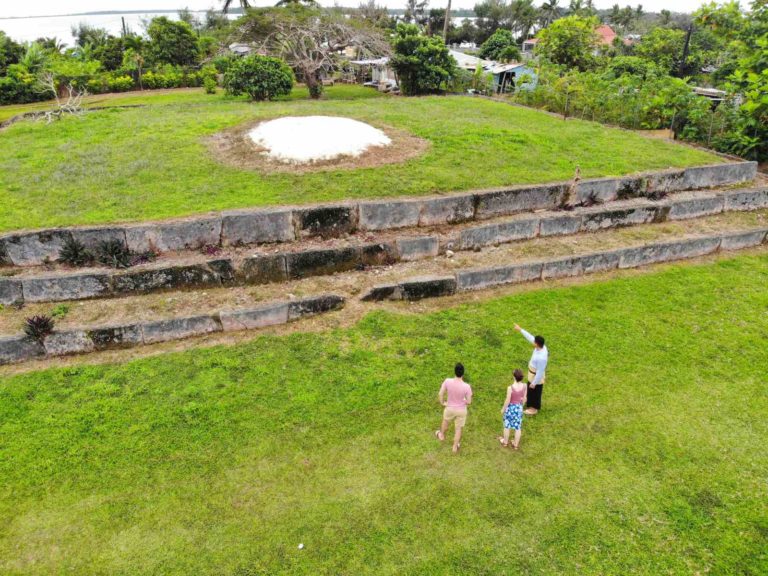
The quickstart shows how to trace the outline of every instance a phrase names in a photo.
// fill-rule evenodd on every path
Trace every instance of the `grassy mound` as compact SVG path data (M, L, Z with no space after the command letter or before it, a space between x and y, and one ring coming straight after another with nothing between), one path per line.
M372 313L353 329L257 339L249 344L167 355L120 365L66 368L0 380L0 572L4 574L514 574L760 574L768 570L768 514L765 478L768 473L767 315L768 256L762 253L703 266L674 266L653 274L577 287L537 291L422 316ZM525 420L521 452L502 451L496 440L503 394L513 369L526 363L531 348L511 327L515 321L548 337L552 361L541 415ZM440 418L435 396L441 380L461 358L476 392L460 457L431 436Z
M562 120L540 112L491 101L461 97L396 98L375 96L377 92L361 87L330 87L326 101L299 100L254 104L225 97L192 93L120 96L100 104L149 104L142 108L102 110L49 125L31 121L16 123L0 133L0 231L24 228L161 218L239 207L423 194L567 179L572 177L578 164L584 177L616 175L645 170L717 162L718 158L698 150L587 122ZM218 163L205 141L212 135L241 124L281 115L344 115L376 125L402 130L432 143L425 154L402 163L378 167L302 174L263 174Z

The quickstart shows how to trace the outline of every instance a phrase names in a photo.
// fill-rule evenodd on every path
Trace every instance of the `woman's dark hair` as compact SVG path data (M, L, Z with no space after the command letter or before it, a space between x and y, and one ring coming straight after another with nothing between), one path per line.
M454 372L456 377L463 377L464 373L464 367L462 363L458 363L455 365Z
M515 379L516 382L521 382L523 379L524 375L522 370L518 368L514 370L513 375Z
M537 335L536 337L535 335L534 342L541 348L543 348L545 343L545 339L541 336Z

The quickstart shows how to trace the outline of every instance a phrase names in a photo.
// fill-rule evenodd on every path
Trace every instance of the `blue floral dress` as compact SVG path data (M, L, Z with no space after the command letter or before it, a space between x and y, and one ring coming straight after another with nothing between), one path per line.
M523 406L520 404L510 404L504 413L503 418L503 425L505 429L521 430L523 415Z

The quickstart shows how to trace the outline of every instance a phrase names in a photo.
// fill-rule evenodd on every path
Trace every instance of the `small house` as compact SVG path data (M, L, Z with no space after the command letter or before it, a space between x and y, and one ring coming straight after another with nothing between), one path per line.
M484 70L488 70L492 67L493 62L481 59L481 58L458 51L449 49L449 53L457 63L457 67L468 71L473 72L477 69L478 63Z
M495 93L511 93L520 90L529 90L535 87L537 80L537 76L534 70L523 63L514 62L506 64L499 64L491 68L490 72L493 76L493 89Z

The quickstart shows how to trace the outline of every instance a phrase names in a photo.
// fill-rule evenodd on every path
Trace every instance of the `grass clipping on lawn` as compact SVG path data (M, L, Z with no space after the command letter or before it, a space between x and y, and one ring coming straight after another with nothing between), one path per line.
M254 169L265 172L287 172L300 173L319 170L355 169L402 162L419 155L430 146L428 142L403 131L388 127L383 130L351 118L327 116L289 116L238 127L215 134L210 140L214 155L222 162L240 168Z

